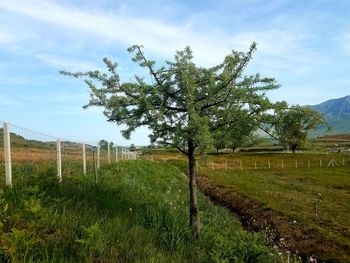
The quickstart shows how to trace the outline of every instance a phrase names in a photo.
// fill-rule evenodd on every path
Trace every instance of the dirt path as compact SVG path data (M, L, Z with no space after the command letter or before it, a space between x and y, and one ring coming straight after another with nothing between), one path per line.
M226 207L237 214L243 225L247 229L252 231L261 232L266 235L271 246L274 246L277 250L286 252L288 251L292 254L300 256L303 262L350 262L350 251L336 243L325 239L321 234L306 228L301 224L295 221L290 222L287 218L270 209L263 208L260 204L238 193L232 191L232 189L217 185L211 180L204 176L198 176L198 186L206 196L216 203ZM318 259L316 261L311 260Z

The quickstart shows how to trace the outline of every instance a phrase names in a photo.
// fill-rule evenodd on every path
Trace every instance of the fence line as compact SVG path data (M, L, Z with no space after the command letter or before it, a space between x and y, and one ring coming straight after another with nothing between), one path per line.
M291 159L283 160L275 160L275 161L267 159L263 160L243 160L237 159L228 161L227 159L219 161L211 160L205 163L201 163L201 166L198 165L197 168L203 170L202 166L208 169L213 170L247 170L270 169L302 169L323 168L344 167L350 165L350 157L346 158L342 157L341 160L337 160L332 159L324 160L320 159L304 160ZM160 156L155 158L153 155L149 155L144 158L154 161L178 160L178 158L164 157ZM327 163L323 166L323 161Z
M101 149L99 142L80 142L63 139L40 132L18 126L7 122L3 122L3 136L0 136L0 148L3 147L3 151L0 151L0 162L4 164L4 171L0 170L0 174L4 173L6 186L12 187L12 181L13 173L22 172L18 167L24 164L40 164L46 162L56 167L58 181L61 182L63 177L70 174L73 162L80 163L80 170L85 176L89 170L96 172L100 167L101 163L111 163L111 154L115 155L115 162L122 160L135 160L139 155L135 152L130 152L129 147L119 146L111 147L111 143L107 142L107 148ZM19 164L19 166L12 166L15 164ZM1 163L0 169L3 167Z
M206 166L212 170L222 169L223 170L246 170L269 169L287 169L285 168L293 169L291 168L297 169L301 169L305 168L309 169L314 168L323 168L342 167L347 166L350 162L345 160L343 157L342 160L337 162L336 160L330 159L325 166L321 165L323 164L322 160L319 160L319 165L314 164L318 162L318 160L315 160L312 162L309 160L300 161L296 160L293 166L293 160L290 160L289 164L284 160L280 160L273 162L269 160L265 163L262 161L260 161L260 166L257 161L249 161L235 160L231 162L226 161L222 162L218 162L212 161L208 162ZM158 159L161 160L163 159Z

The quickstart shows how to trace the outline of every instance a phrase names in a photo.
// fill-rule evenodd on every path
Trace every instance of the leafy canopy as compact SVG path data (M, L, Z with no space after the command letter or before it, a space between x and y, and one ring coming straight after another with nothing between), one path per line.
M316 128L320 125L325 123L324 117L319 113L311 108L297 105L281 110L283 109L277 111L275 116L274 135L281 143L291 148L294 152L297 147L305 142L308 136L309 132Z
M181 51L177 51L173 61L166 61L163 66L156 68L155 61L149 60L145 57L142 47L137 45L131 47L127 50L133 54L133 61L137 63L152 76L152 83L147 82L142 76L135 76L134 81L121 82L117 70L117 65L106 58L103 60L109 72L105 73L97 71L79 72L75 73L65 72L60 73L78 78L83 78L90 89L91 99L85 107L96 106L104 108L104 113L108 120L120 124L124 124L128 127L121 132L125 138L129 138L131 133L140 126L147 126L151 131L151 142L165 145L169 144L177 148L185 154L189 142L203 151L211 144L214 131L221 129L233 129L244 120L257 124L261 115L273 106L266 96L266 91L277 88L279 84L272 78L263 78L259 74L244 76L243 72L251 59L256 47L254 42L247 53L234 51L225 57L223 62L213 67L205 68L197 66L192 61L193 57L191 49L187 47Z

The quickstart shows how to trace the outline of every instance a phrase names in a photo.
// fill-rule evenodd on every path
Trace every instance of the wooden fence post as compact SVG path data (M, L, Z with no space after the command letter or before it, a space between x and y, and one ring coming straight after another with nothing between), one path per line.
M268 167L270 170L271 167L270 160L268 160Z
M299 161L295 160L295 168L298 168L298 162Z
M62 170L61 153L61 143L59 139L58 139L56 143L56 145L57 151L56 149L57 157L57 176L60 183L62 180Z
M322 167L322 160L320 158L319 163L320 161L320 167Z
M118 162L118 146L116 146L116 150L115 161Z
M5 170L6 186L11 187L12 187L12 171L11 156L10 137L10 130L9 123L5 122L3 124L4 145L4 154L5 166Z
M240 159L239 163L240 161L240 169L242 172L243 168L242 161Z
M256 161L254 162L255 168L256 170L257 168L257 162Z
M282 159L282 165L281 166L283 170L284 168L284 161Z

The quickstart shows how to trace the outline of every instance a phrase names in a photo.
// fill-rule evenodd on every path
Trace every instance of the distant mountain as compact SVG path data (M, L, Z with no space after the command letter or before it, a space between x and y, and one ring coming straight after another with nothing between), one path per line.
M350 97L349 95L342 98L328 100L320 104L316 105L311 105L310 107L324 115L331 129L328 132L327 127L323 126L315 131L314 135L333 134L350 134Z

